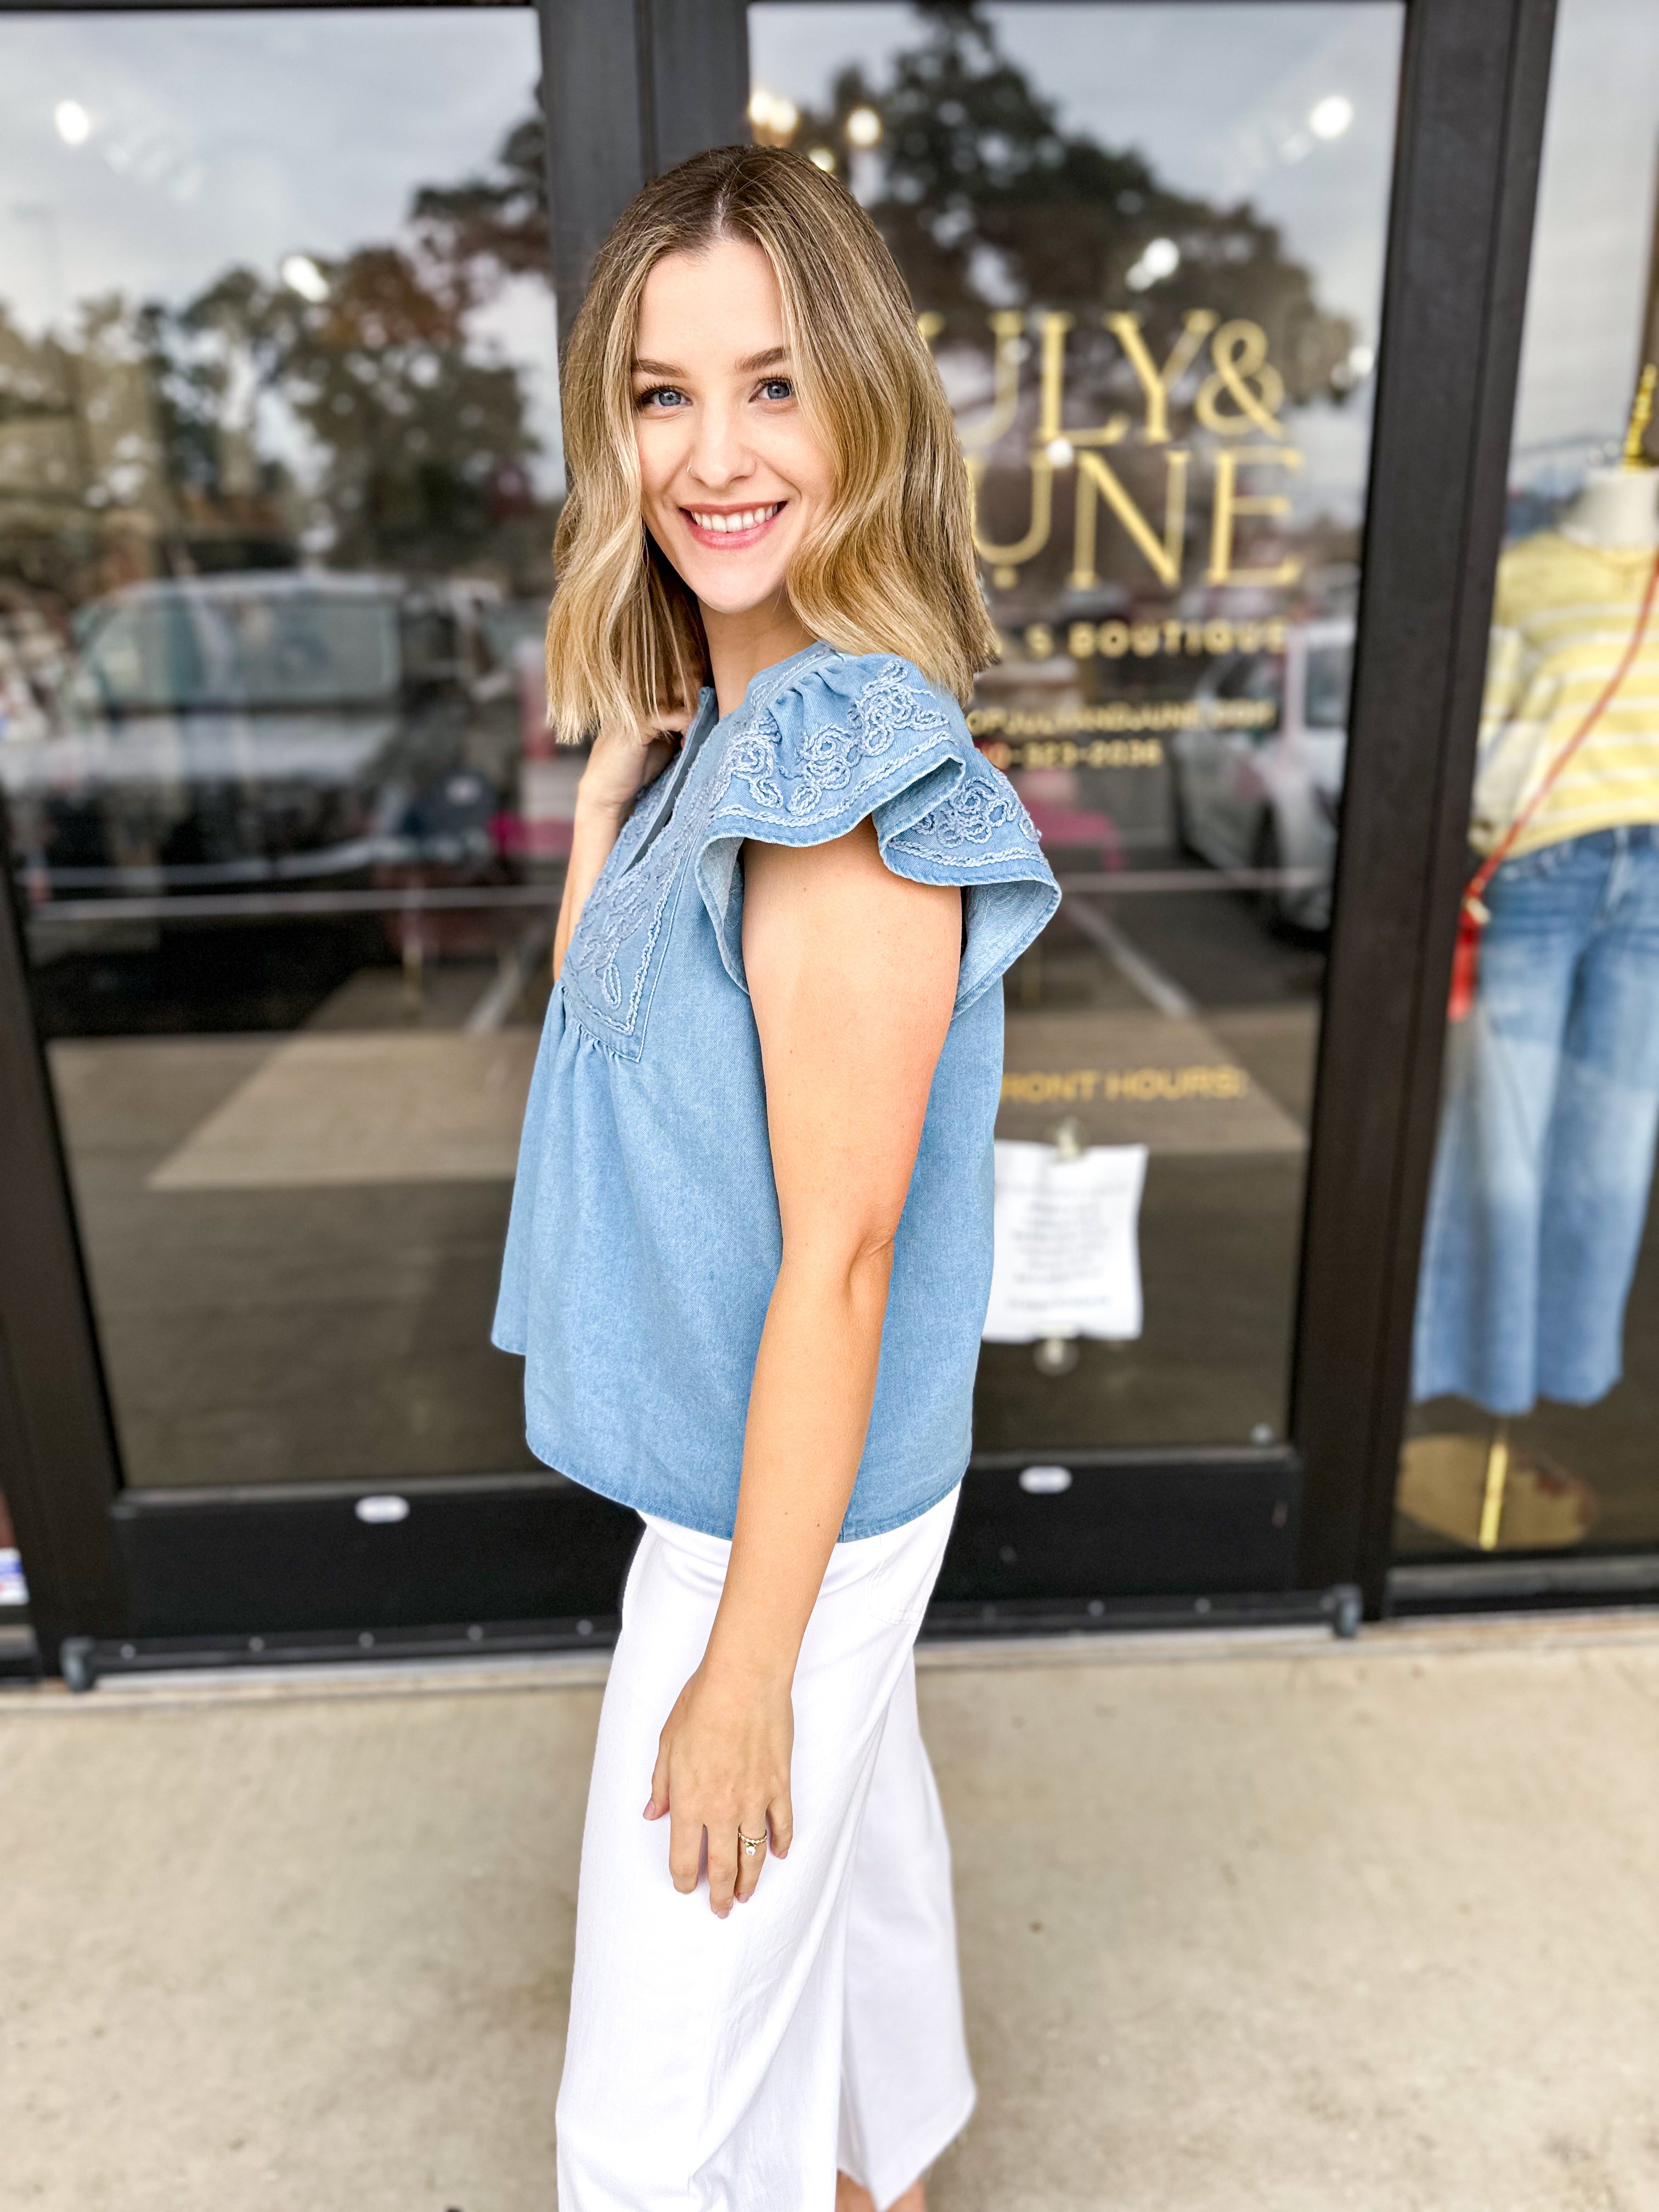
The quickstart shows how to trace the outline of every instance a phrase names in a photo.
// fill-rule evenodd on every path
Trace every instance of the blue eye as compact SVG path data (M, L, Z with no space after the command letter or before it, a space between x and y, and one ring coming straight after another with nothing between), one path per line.
M761 387L762 397L775 401L788 400L794 396L793 380L783 377L775 377L765 380Z
M640 410L653 409L660 412L690 404L684 393L674 387L660 386L648 388L636 394L635 404Z

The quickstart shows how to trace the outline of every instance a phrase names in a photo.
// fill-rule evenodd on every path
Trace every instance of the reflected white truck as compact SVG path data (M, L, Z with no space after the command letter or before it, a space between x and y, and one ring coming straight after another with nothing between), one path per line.
M1334 617L1290 626L1285 652L1231 655L1208 671L1197 689L1200 700L1255 700L1272 704L1273 718L1250 730L1204 727L1179 731L1170 740L1175 833L1182 848L1216 866L1282 872L1288 879L1259 892L1259 908L1272 925L1314 931L1328 928L1352 684L1354 624L1352 617Z
M57 693L0 720L0 780L15 855L34 902L68 895L215 890L365 878L380 864L489 870L497 857L490 825L500 804L492 766L516 754L517 721L511 679L488 636L484 618L500 596L490 586L352 574L264 570L142 582L120 588L82 611L74 657L64 656ZM22 670L15 616L12 660Z

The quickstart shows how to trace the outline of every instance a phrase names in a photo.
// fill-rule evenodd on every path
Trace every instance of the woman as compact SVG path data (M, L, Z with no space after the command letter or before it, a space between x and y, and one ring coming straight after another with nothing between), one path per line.
M956 1966L948 1849L916 1717L911 1647L939 1565L968 1454L971 1386L990 1267L991 1139L1001 1069L1000 973L1047 922L1059 896L1018 799L972 746L958 704L995 646L975 580L967 486L947 404L898 274L869 220L839 185L792 152L733 147L696 157L646 189L611 234L571 339L562 392L572 489L560 523L548 659L550 709L562 732L592 732L555 947L556 985L527 1109L495 1341L526 1356L528 1440L547 1462L644 1516L599 1729L583 1847L569 2040L557 2114L562 2212L798 2212L842 2205L921 2208L921 2176L972 2108Z

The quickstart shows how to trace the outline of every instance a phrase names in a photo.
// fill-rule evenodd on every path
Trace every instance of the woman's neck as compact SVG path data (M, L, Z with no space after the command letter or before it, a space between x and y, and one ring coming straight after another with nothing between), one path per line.
M723 718L740 704L750 682L757 673L812 644L814 637L797 615L786 594L750 608L732 613L701 606L719 713Z

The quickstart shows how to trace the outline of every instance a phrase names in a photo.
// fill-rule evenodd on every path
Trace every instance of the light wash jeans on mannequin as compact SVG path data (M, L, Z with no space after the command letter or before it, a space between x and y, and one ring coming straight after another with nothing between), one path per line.
M1419 1400L1455 1393L1500 1416L1526 1413L1540 1396L1577 1406L1598 1401L1621 1376L1624 1312L1645 1222L1659 1117L1659 827L1644 825L1597 831L1506 862L1489 886L1477 1001L1468 1019L1450 1030L1442 1116L1425 1231L1414 1331L1413 1396Z

